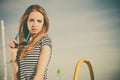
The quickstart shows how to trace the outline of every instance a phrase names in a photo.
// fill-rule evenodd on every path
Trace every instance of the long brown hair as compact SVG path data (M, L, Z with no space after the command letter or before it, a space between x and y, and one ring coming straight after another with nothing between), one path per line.
M24 38L25 40L29 32L27 25L27 21L29 16L31 12L36 11L40 12L44 17L44 21L41 31L36 34L32 39L32 40L28 42L28 44L23 47L20 47L18 52L20 53L20 59L23 60L24 60L24 57L30 52L34 49L40 39L46 35L47 35L49 28L49 22L48 18L46 14L46 11L43 9L44 8L39 5L32 5L28 7L23 15L20 20L19 31L19 33L23 33L24 36L19 36L19 42L23 40Z

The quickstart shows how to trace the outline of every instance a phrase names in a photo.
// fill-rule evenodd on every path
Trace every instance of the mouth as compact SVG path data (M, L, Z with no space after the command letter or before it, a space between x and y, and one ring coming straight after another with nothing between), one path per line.
M34 32L38 31L38 29L32 29L33 33Z
M31 29L34 31L35 30L39 30L37 29Z

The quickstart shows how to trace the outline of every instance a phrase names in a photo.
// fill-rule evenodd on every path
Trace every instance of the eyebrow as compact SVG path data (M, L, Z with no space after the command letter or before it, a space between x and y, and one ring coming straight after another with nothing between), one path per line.
M29 18L29 20L33 19L34 21L34 18ZM36 19L39 20L45 20L43 19Z

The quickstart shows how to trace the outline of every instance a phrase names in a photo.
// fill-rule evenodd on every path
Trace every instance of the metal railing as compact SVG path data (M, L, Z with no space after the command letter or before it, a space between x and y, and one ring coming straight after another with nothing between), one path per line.
M78 75L80 68L82 64L82 63L86 63L89 69L91 80L94 80L94 75L91 63L90 62L90 61L84 58L82 59L81 59L77 62L74 74L74 80L78 80Z
M4 67L4 80L7 80L7 65L6 62L7 64L6 60L6 58L7 60L6 55L5 42L5 34L4 29L5 31L4 22L3 20L0 20L0 24L2 32L2 41L3 53L3 57L4 65L3 63Z

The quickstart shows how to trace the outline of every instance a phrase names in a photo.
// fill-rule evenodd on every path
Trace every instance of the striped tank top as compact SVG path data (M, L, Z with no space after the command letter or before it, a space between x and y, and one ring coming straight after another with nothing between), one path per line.
M38 43L38 45L33 49L35 50L33 50L29 53L28 53L24 59L24 61L21 61L20 59L20 55L17 55L18 70L17 76L18 78L18 80L32 80L36 72L38 62L40 55L40 53L42 46L47 45L52 49L51 40L51 38L47 36L43 37ZM47 69L46 67L44 74L43 80L46 80L47 78ZM48 65L51 57L51 53L49 58Z

